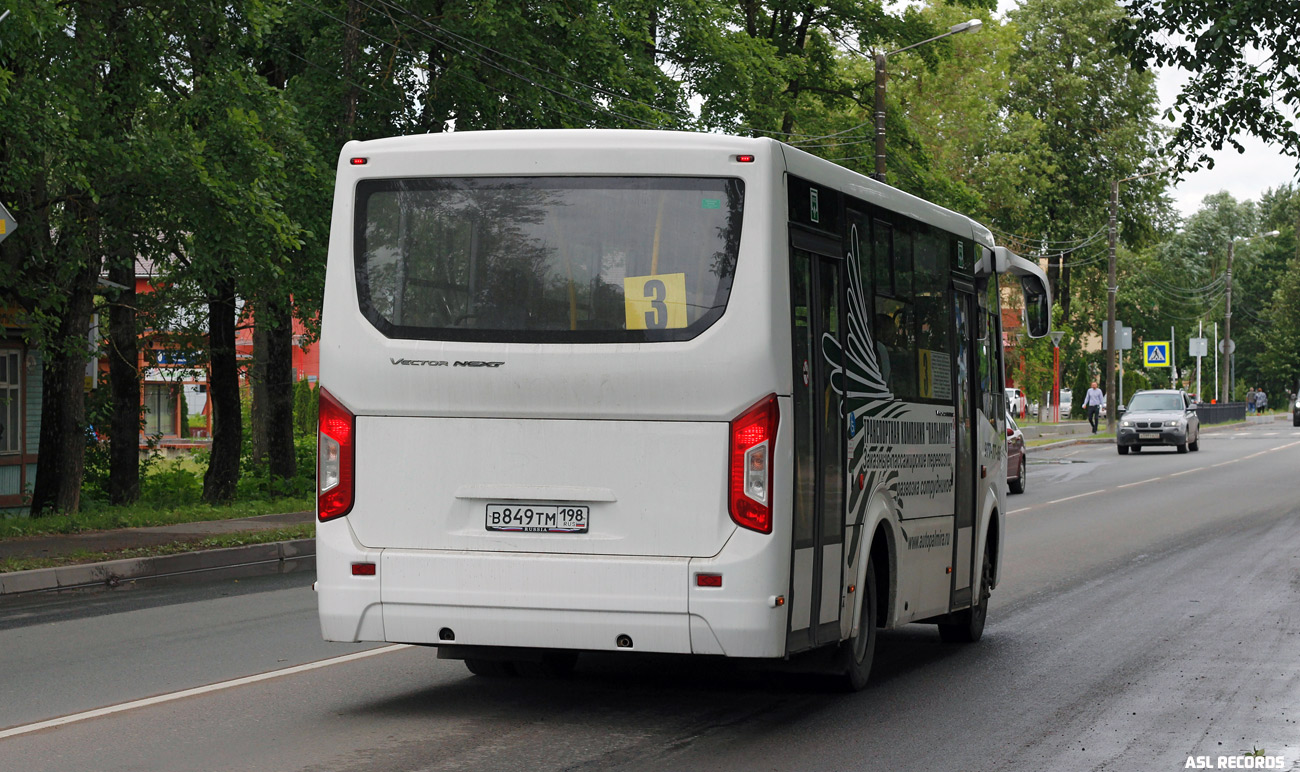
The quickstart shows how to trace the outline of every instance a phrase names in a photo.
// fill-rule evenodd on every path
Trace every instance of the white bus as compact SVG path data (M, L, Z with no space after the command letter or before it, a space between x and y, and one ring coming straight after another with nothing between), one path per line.
M523 661L565 668L583 651L660 652L778 660L812 650L853 689L865 683L878 630L914 622L937 623L945 640L978 640L1001 560L1006 482L998 271L1021 275L1030 334L1045 335L1050 298L1039 267L994 246L990 231L971 220L773 140L648 131L538 130L440 134L347 143L338 166L320 345L321 390L316 592L325 639L430 644L478 674L509 674Z

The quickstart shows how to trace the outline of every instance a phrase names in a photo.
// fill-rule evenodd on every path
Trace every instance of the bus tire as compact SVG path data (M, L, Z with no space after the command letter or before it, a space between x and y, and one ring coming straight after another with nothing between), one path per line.
M503 660L472 658L466 658L464 662L469 671L476 676L490 678L497 678L512 677L517 675L517 671L513 662Z
M938 630L942 641L946 643L972 643L980 640L985 625L993 575L992 548L986 537L986 542L981 569L979 589L979 604L951 615L953 622L942 622L938 624Z
M846 692L860 691L867 685L875 650L878 631L876 622L878 614L876 568L874 559L869 558L863 587L860 588L861 607L858 634L851 639L840 644L837 659L840 665L839 686Z

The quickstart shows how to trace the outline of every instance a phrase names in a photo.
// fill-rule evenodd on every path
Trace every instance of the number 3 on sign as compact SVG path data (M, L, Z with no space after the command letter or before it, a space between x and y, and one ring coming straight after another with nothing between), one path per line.
M687 326L685 273L632 277L624 278L626 328L632 330L679 329Z

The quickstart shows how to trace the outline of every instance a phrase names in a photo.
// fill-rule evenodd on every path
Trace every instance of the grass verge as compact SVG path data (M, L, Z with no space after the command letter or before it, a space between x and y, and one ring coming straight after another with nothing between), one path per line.
M11 517L0 520L0 539L27 536L77 533L87 531L168 525L215 520L235 519L270 514L309 511L315 509L315 500L309 497L297 498L280 498L245 502L219 506L199 504L163 509L142 505L119 507L88 508L84 511L69 515L49 515L38 517Z
M0 573L91 563L130 558L153 557L189 552L309 538L314 537L314 522L284 528L223 534L197 540L185 541L107 552L82 551L60 556L40 557L15 557L0 559Z
M1038 447L1056 443L1073 441L1107 439L1112 440L1116 438L1114 433L1100 432L1096 434L1063 435L1051 437L1026 440L1026 447Z

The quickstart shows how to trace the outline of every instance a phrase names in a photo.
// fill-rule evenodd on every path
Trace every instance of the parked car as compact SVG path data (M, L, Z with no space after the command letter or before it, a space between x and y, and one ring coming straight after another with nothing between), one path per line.
M1008 410L1012 416L1019 417L1023 416L1027 406L1025 393L1021 389L1009 387L1005 389Z
M1025 492L1026 478L1026 462L1025 443L1023 433L1009 413L1006 420L1007 470L1009 491L1014 494L1019 494Z
M1183 390L1143 390L1134 394L1126 408L1120 408L1119 425L1116 438L1118 453L1123 456L1131 450L1139 451L1145 446L1158 445L1175 447L1179 453L1199 450L1199 420L1194 403Z

